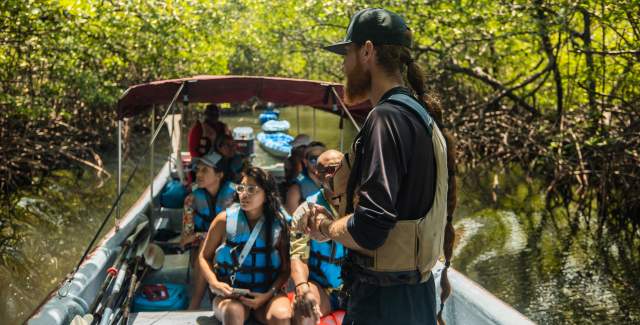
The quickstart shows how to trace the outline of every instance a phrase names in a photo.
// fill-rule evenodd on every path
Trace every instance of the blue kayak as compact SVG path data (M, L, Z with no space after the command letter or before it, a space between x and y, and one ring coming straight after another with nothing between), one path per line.
M293 141L293 137L287 134L279 132L275 133L269 133L261 132L257 134L257 140L262 149L268 153L276 157L280 158L284 158L288 156L292 148L291 143Z
M279 118L279 114L274 111L266 111L268 112L261 113L259 116L259 120L260 124L263 124L271 120L276 120Z
M267 133L280 132L287 133L290 127L290 123L288 121L284 120L272 120L265 122L262 126L262 130Z

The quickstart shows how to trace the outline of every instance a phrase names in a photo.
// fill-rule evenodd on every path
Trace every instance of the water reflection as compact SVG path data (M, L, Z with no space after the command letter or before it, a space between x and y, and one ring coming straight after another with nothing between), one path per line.
M499 176L497 201L493 203L490 187L482 184L493 184L493 174L467 176L463 182L461 202L465 214L455 222L460 238L454 254L454 266L463 273L478 282L488 290L540 324L594 324L609 320L618 323L640 323L640 306L636 298L639 287L637 283L637 262L625 265L624 260L599 250L594 231L588 231L584 225L572 227L578 221L568 218L564 210L548 211L544 209L544 193L542 185L532 180L528 180L515 168ZM617 267L616 271L606 267L603 260ZM608 237L606 245L616 245L615 241ZM628 284L620 287L619 282Z

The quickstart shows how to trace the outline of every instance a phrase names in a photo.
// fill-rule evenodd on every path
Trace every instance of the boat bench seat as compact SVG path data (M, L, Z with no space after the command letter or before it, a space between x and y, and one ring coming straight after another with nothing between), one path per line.
M177 209L162 207L158 209L155 209L157 221L156 229L166 229L178 232L178 233L182 230L182 226L183 208Z
M189 284L189 277L193 270L189 270L190 254L188 251L182 254L169 254L165 255L164 263L161 269L149 273L144 280L144 283L166 283Z

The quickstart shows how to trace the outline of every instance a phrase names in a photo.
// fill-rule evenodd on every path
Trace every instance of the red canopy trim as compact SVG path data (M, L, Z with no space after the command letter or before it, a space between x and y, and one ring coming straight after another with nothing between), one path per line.
M266 102L272 102L280 106L306 105L340 114L340 104L336 101L338 111L333 111L334 99L331 89L335 88L339 95L343 97L343 88L340 84L310 80L270 77L246 76L205 76L177 79L156 81L133 86L126 90L118 101L117 112L118 119L130 117L143 113L153 105L169 105L182 83L186 82L185 87L178 98L178 101L182 101L186 98L189 103L238 103L246 101L254 97ZM350 113L358 120L363 120L371 108L368 101L348 108Z

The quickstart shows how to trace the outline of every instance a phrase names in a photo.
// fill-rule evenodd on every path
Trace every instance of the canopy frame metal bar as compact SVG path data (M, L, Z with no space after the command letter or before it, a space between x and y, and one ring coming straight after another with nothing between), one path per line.
M149 210L150 220L153 220L154 214L154 199L153 195L154 191L154 171L155 165L154 167L155 147L155 139L153 136L150 140L150 152L149 156L150 162L149 161L150 167L149 175L150 177L150 208ZM155 125L155 119L156 105L152 105L151 114L151 134L155 134L156 130ZM162 129L160 127L158 130Z
M316 137L316 109L314 106L312 114L312 137L315 141Z
M300 132L300 107L298 104L296 107L296 121L297 133L299 136Z
M341 106L342 111L348 116L352 124L356 129L359 132L361 128L360 127L355 120L340 97L337 92L335 88L332 86L330 86L333 93L340 104Z
M122 136L122 132L123 120L118 120L118 125L117 130L118 134L117 138L118 154L117 179L117 190L116 197L118 197L122 190ZM116 220L119 220L121 215L121 203L118 199L116 210Z

